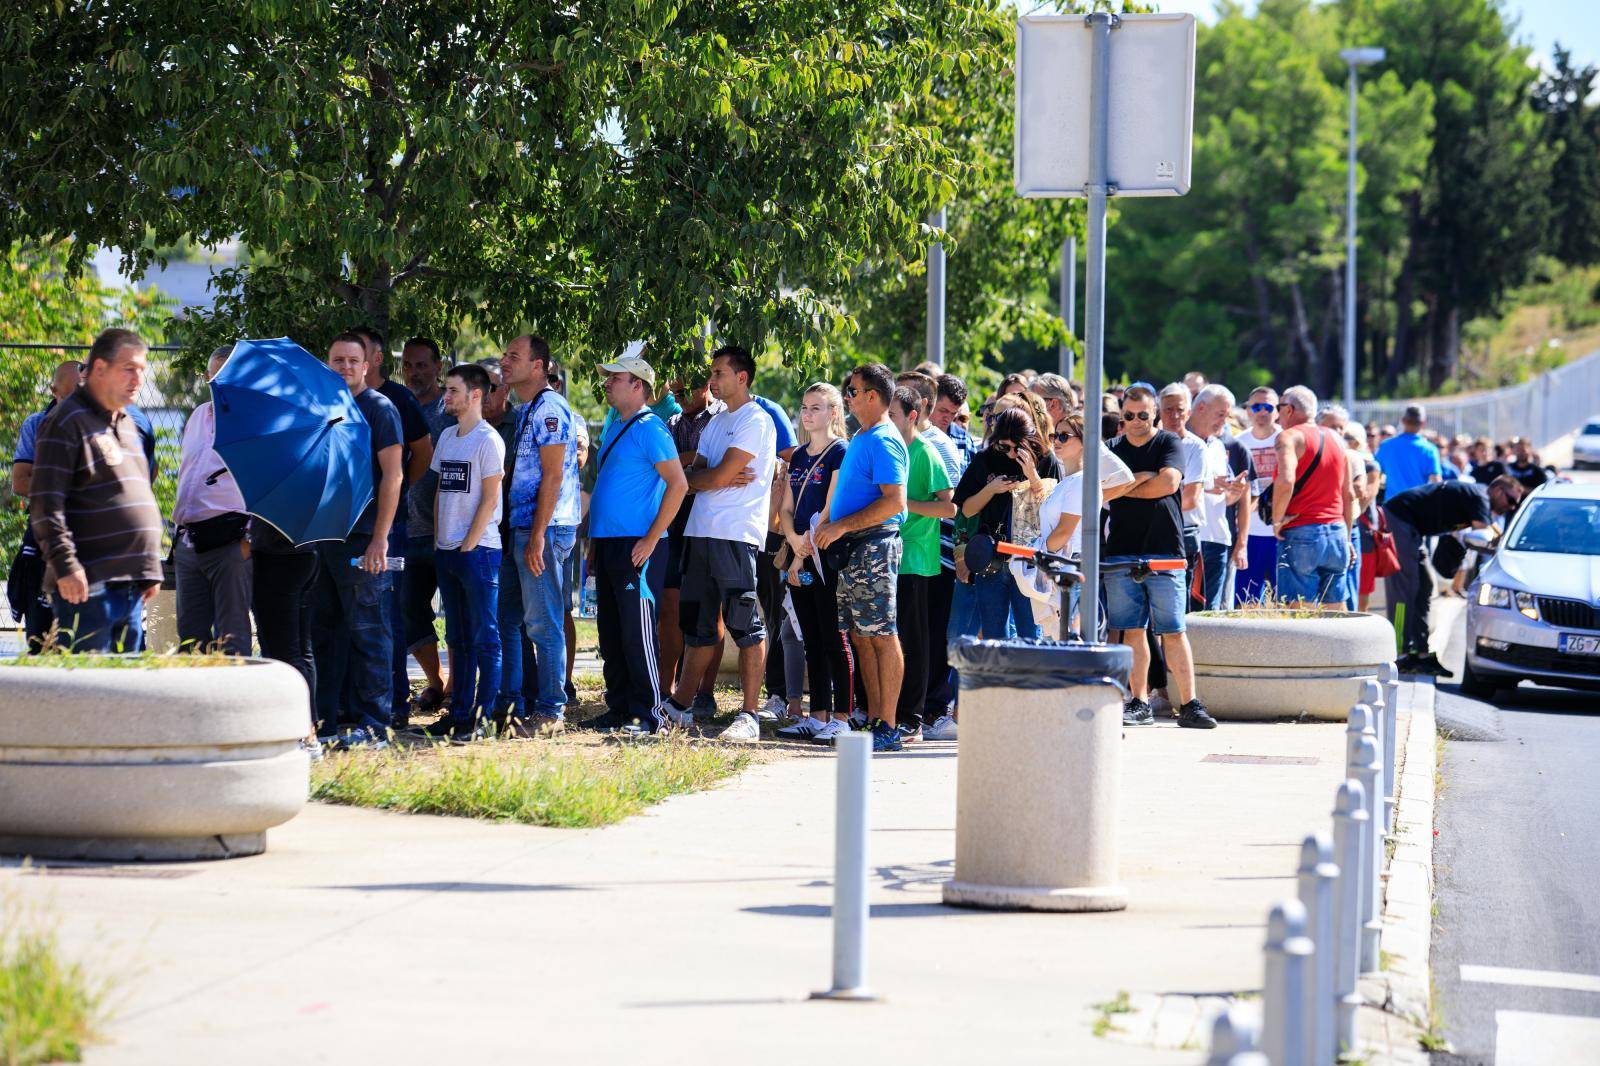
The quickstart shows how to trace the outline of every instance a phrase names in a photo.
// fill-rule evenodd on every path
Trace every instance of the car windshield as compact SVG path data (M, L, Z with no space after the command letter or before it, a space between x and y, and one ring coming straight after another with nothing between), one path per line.
M1584 436L1600 436L1600 422L1589 422L1584 427L1581 433Z
M1600 555L1600 500L1561 498L1541 498L1524 505L1524 511L1514 537L1508 545L1510 550L1595 556Z

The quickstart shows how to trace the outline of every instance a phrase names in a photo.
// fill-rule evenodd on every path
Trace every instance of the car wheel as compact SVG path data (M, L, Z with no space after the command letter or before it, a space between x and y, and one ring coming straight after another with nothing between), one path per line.
M1462 694L1470 698L1481 700L1492 700L1501 686L1495 681L1483 675L1475 673L1469 663L1464 665L1459 687Z

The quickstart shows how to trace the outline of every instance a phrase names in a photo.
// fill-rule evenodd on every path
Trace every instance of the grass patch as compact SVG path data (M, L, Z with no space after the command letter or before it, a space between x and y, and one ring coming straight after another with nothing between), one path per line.
M32 1066L45 1063L81 1061L84 1047L93 1041L104 1018L107 985L87 975L80 966L62 956L53 927L8 917L8 926L0 932L0 1066Z
M1098 1015L1093 1024L1093 1034L1099 1038L1104 1038L1114 1032L1122 1032L1121 1027L1115 1024L1114 1018L1119 1015L1133 1013L1134 1009L1131 1004L1129 994L1126 990L1119 990L1113 1000L1090 1005Z
M596 744L565 740L550 742L494 742L466 748L440 746L333 754L312 766L312 800L417 813L501 820L563 828L589 828L614 824L670 796L707 789L744 769L750 761L749 753L678 739L627 745Z
M1430 1052L1446 1052L1450 1050L1450 1044L1443 1031L1444 1025L1439 1000L1439 994L1431 973L1429 979L1429 1003L1426 1024L1418 1038L1421 1047Z
M201 653L187 654L147 652L121 654L79 653L56 650L47 650L38 654L26 655L0 661L0 666L13 667L72 669L161 669L247 665L252 660L221 653Z

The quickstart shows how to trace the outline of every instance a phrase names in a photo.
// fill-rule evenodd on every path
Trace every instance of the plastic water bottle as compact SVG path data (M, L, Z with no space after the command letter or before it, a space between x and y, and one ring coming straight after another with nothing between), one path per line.
M387 570L392 571L403 571L405 568L405 557L397 557L389 556L385 558ZM359 568L362 562L362 557L353 557L350 562L352 567Z
M812 585L815 580L815 576L809 569L802 569L799 575L799 583L802 587Z
M595 617L597 612L597 595L595 576L589 575L583 584L580 602L580 616L587 618Z

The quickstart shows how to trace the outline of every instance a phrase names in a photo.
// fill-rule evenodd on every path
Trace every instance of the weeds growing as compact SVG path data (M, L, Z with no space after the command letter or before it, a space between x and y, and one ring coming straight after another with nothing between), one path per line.
M107 984L88 975L78 964L65 959L61 952L54 928L25 916L18 918L13 901L6 901L7 923L0 931L0 1066L33 1066L46 1063L80 1061L85 1046L93 1041L104 1018Z

